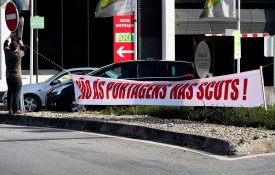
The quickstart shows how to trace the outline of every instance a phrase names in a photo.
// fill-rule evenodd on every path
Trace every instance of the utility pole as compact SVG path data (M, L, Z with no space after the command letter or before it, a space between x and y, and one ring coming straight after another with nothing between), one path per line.
M38 29L35 29L34 37L35 39L34 44L35 42L35 57L34 64L36 79L36 83L38 83L38 68L39 70L38 65L39 65L38 62L38 52L39 54L38 50L39 52L38 45ZM37 5L38 1L36 0L34 0L34 15L36 16L38 15L37 10Z
M32 80L33 78L33 30L34 29L30 28L30 84L34 83L33 82ZM30 10L30 18L34 17L33 16L34 10L34 4L33 0L30 0L30 7L31 5Z
M61 0L61 54L60 52L61 56L61 65L62 69L64 67L63 63L64 57L64 9L63 9L64 7L63 0Z
M241 0L238 0L238 8L237 23L237 29L241 35L241 20L240 22L241 10L240 12L241 8L240 5L241 7ZM237 73L240 73L240 68L241 60L240 59L242 58L238 58L237 61ZM241 37L240 35L239 37Z

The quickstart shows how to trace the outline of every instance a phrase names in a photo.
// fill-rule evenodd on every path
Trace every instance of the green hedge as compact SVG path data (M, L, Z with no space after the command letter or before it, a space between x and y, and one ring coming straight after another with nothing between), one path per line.
M207 107L182 107L160 106L110 106L100 111L105 114L126 115L145 115L162 118L169 119L182 119L196 121L203 121L209 123L238 126L245 127L252 127L268 129L275 130L275 108L270 107L267 111L262 108L229 108Z

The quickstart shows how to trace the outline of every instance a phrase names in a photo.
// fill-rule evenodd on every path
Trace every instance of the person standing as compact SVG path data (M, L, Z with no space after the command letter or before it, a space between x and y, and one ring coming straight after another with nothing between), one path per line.
M16 40L14 33L10 33L12 34L5 40L4 45L5 60L6 66L6 80L8 88L7 98L9 114L22 114L24 113L21 101L22 87L22 81L21 62L22 58L26 53L26 48L24 45L22 40Z

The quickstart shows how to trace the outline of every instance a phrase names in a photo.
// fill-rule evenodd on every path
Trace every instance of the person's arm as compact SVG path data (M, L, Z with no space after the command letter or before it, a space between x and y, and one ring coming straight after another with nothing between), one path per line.
M20 40L18 41L20 48L20 50L24 52L24 53L23 57L26 53L27 49L24 44L22 40Z
M9 37L5 40L4 45L4 49L9 49L9 45L11 42L11 37Z
M13 33L12 32L6 40L5 39L4 46L4 50L7 49L9 49L9 44L11 43L12 37L14 37L15 34Z

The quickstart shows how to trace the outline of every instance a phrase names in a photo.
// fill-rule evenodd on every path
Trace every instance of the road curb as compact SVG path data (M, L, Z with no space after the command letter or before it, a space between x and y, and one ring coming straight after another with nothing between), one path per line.
M0 114L0 124L8 124L21 125L43 127L47 127L67 129L82 131L99 133L120 136L140 139L147 140L164 143L192 148L219 155L235 155L236 150L233 145L229 142L224 140L202 136L195 135L183 133L178 133L140 126L98 121L92 121L68 119L56 118L50 118L38 117L15 115L4 114Z

